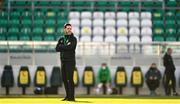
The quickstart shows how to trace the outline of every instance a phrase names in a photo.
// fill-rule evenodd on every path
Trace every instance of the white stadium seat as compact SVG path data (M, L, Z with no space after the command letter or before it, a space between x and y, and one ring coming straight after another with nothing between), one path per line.
M94 35L93 38L93 40L91 41L96 42L103 42L103 36L98 36Z
M104 35L104 31L103 27L94 27L93 30L93 35Z
M110 26L115 27L116 23L114 19L106 19L105 22L105 26L108 27Z
M152 41L152 37L150 36L144 36L141 38L141 42L144 43L151 43Z
M79 36L80 35L80 31L79 27L74 27L73 26L72 31L75 36Z
M128 31L127 27L118 27L117 31L117 35L123 35L127 36L128 35Z
M104 22L103 19L94 19L93 22L93 27L99 26L103 27L104 26Z
M88 36L92 35L92 32L91 27L82 27L81 30L81 35L88 35Z
M115 19L116 15L115 16L115 12L105 12L105 18L108 19Z
M70 19L69 22L73 27L76 26L80 26L80 20L78 19Z
M151 12L141 12L141 19L151 19L152 17L152 16Z
M92 25L92 21L89 19L83 19L82 18L81 23L82 28L83 26L87 26L91 27Z
M81 19L91 19L92 17L92 13L88 11L83 11L85 12L81 12Z
M129 12L128 16L130 20L131 19L139 19L139 13L137 12Z
M81 37L80 41L83 42L91 42L91 36L81 36Z
M118 12L117 15L117 19L127 19L128 18L127 14L128 16L127 12Z
M116 35L116 29L113 27L106 27L105 32L105 34L106 36L111 35Z
M129 41L131 43L140 43L140 37L138 36L130 36Z
M139 27L140 25L140 21L136 19L132 19L130 20L129 21L129 27Z
M96 19L103 19L104 17L104 13L102 12L93 12L93 18Z
M76 11L78 12L74 11L72 13L72 10L69 14L69 19L79 19L80 17L80 12Z
M128 21L125 19L120 19L118 20L117 21L117 27L127 27L128 25Z
M129 35L133 36L135 35L139 36L137 35L140 35L140 31L139 27L131 27L129 30Z
M148 19L145 19L141 20L141 27L152 27L152 21Z
M115 36L106 36L105 38L105 42L115 42L116 40L115 41Z
M128 37L126 36L118 36L117 41L119 43L128 43Z
M149 35L151 36L152 34L152 29L149 27L143 27L141 30L141 34L142 36Z

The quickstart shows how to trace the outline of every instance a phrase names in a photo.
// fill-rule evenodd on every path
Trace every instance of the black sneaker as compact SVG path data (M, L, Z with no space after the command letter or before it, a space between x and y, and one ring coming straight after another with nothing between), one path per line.
M60 101L67 101L68 99L66 97L62 100Z

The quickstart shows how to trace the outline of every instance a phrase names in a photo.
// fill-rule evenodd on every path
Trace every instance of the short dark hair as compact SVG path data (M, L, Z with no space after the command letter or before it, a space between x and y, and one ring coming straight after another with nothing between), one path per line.
M73 26L71 24L67 23L65 25L64 23L64 28L66 28L68 26Z

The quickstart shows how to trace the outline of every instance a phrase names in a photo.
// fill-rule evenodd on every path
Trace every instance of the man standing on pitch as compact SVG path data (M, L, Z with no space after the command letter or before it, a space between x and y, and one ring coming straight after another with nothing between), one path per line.
M171 55L173 50L170 48L168 48L166 53L163 58L163 62L165 69L165 76L164 74L165 82L165 91L166 95L170 95L171 91L171 89L169 89L169 85L171 82L171 84L173 91L173 95L176 96L179 94L176 92L176 84L175 71L176 69Z
M62 73L62 77L64 84L66 93L66 97L62 100L65 101L75 101L74 94L74 89L73 74L75 67L76 62L75 59L75 52L77 41L77 40L74 36L72 32L72 28L71 24L65 24L64 27L64 37L60 38L56 47L56 51L59 52L60 52L61 66Z

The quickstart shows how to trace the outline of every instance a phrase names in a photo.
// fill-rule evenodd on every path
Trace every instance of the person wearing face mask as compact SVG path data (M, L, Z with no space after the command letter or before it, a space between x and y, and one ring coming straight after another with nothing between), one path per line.
M96 91L96 93L100 93L100 90L103 86L104 84L106 86L108 94L112 93L111 92L111 86L110 88L111 84L111 74L109 69L106 63L103 63L100 68L98 72L97 79L98 83Z
M75 67L76 63L75 58L75 51L77 43L77 41L76 36L75 38L72 32L72 28L71 24L65 24L64 27L64 37L60 38L57 45L56 46L56 52L60 52L61 68L62 76L62 80L63 80L66 93L66 97L62 100L65 101L75 101L74 94L74 89L73 74Z
M169 96L171 93L171 88L169 91L169 84L170 82L172 87L173 93L173 95L176 96L179 94L176 92L176 84L175 71L176 69L171 55L173 51L171 48L168 48L166 53L163 58L163 62L165 69L164 77L165 79L165 85L164 83L165 89L165 94Z
M150 91L150 95L156 95L155 89L156 90L159 86L161 77L161 73L160 72L157 68L156 64L154 63L152 63L149 69L145 75L147 85Z

